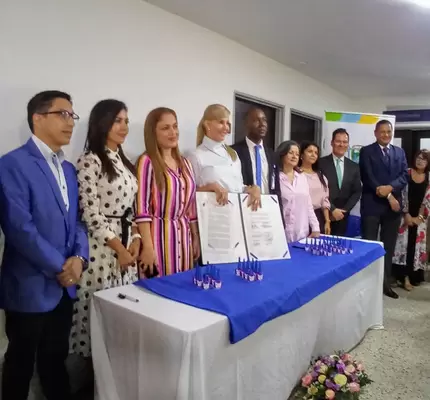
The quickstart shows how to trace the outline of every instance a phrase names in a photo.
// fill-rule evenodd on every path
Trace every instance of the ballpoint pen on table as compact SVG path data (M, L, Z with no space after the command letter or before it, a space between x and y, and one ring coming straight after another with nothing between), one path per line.
M131 296L120 293L118 294L118 298L122 299L126 299L133 302L139 302L139 299L135 298Z

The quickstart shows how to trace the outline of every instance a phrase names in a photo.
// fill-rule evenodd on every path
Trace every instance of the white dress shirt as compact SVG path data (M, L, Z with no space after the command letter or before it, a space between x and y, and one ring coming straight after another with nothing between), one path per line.
M196 181L198 187L217 182L231 193L243 193L244 186L241 169L241 163L238 157L233 161L227 151L224 143L214 141L205 136L202 143L189 157L191 163L193 168Z
M384 157L385 155L384 150L384 146L382 146L379 144L379 146L383 155ZM389 151L390 149L390 144L386 145L388 146L385 146Z
M262 140L259 144L261 146L260 151L261 161L262 183L261 194L268 194L270 193L269 189L268 174L269 169L265 151ZM245 138L249 150L251 161L254 180L255 185L257 183L256 176L256 163L255 148L256 144L247 137Z
M56 153L47 145L44 142L34 135L32 135L32 139L42 154L49 166L54 176L57 183L67 210L69 209L69 204L68 191L67 184L62 166L62 162L64 161L64 152L61 150Z
M335 168L336 168L337 164L337 160L341 161L339 163L339 164L341 171L342 175L342 179L343 181L344 173L344 156L340 157L335 156L337 155L332 154L333 158L333 160Z

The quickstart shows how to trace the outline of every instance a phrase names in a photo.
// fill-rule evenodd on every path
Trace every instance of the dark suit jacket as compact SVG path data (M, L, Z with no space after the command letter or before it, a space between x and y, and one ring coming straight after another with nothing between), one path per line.
M344 167L342 184L340 188L339 187L335 165L332 153L328 156L324 157L319 160L319 166L323 174L328 179L329 193L329 198L332 210L336 208L343 209L349 213L356 204L360 198L362 189L361 187L360 170L359 165L346 157L344 157Z
M232 147L237 153L241 162L243 180L245 185L249 186L256 184L252 168L252 164L248 146L245 139L242 141L232 146ZM268 164L268 178L269 189L270 193L274 193L274 188L275 184L274 177L274 172L275 158L274 151L265 145L263 143L263 146Z
M361 177L363 185L361 203L361 215L365 217L368 216L379 216L391 211L391 208L386 198L381 198L376 195L376 187L383 185L391 185L393 189L392 195L399 201L402 207L402 189L406 186L408 177L407 164L406 157L403 149L396 146L390 145L390 165L388 166L384 163L383 158L384 157L379 144L375 143L362 148L360 152L360 158L359 162Z

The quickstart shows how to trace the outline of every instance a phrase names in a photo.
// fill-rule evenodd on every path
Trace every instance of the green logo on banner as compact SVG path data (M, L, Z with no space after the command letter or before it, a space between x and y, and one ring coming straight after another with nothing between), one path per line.
M343 113L330 112L326 112L326 121L332 121L330 122L340 121L342 118Z

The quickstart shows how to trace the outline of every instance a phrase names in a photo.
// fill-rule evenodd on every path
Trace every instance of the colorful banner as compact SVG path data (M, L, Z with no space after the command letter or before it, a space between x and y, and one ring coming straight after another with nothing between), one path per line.
M375 125L380 119L381 115L368 114L350 113L330 112L326 112L326 122L342 122L360 124L367 124Z
M396 118L392 115L383 115L360 113L326 111L325 115L322 146L322 156L331 153L331 140L333 131L339 128L343 128L349 133L350 141L350 146L346 155L349 158L355 162L359 163L359 154L361 147L373 143L375 140L374 131L376 123L383 119L389 120L393 126L393 137Z

